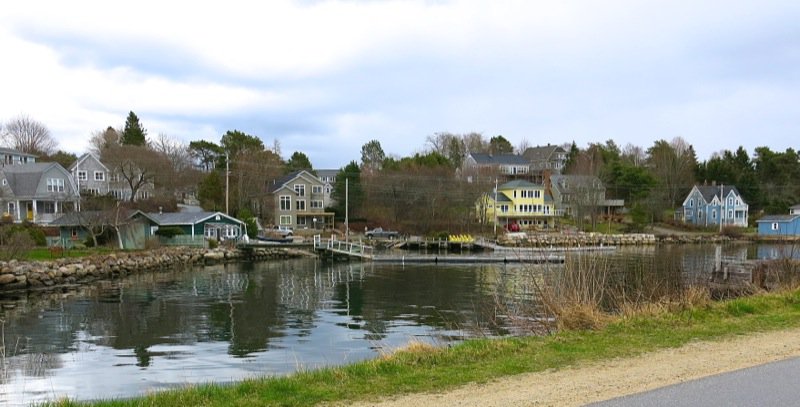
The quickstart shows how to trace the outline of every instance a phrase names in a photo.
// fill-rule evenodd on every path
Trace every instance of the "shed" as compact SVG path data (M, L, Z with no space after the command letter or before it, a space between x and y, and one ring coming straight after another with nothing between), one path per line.
M759 236L773 236L777 237L782 236L800 236L800 214L791 214L787 215L768 215L763 217L757 221Z

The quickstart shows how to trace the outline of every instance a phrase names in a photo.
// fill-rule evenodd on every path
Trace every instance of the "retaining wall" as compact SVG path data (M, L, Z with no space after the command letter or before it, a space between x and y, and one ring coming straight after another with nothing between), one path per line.
M50 261L0 261L0 291L43 288L62 285L82 284L105 279L112 279L131 274L150 272L158 270L188 268L209 264L250 260L265 260L301 257L308 254L298 250L277 247L273 248L258 248L246 251L222 248L214 249L188 248L164 248L156 250L129 252L122 252L78 258L63 258Z

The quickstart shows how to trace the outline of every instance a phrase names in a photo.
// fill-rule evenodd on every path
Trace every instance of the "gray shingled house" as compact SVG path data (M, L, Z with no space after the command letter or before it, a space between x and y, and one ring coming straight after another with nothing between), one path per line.
M9 216L17 223L25 220L36 223L46 224L51 222L63 213L76 210L79 197L77 186L67 170L57 163L26 163L28 164L6 165L0 169L0 206L3 210L5 216Z

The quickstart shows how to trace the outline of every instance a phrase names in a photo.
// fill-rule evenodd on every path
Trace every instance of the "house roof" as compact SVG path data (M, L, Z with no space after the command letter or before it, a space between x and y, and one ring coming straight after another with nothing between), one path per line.
M60 168L68 178L67 182L71 182L69 175L59 164L50 162L51 163L30 163L5 166L2 170L14 195L18 197L29 197L37 195L37 188L44 173L54 167Z
M756 221L757 223L774 222L791 222L800 217L800 215L767 215Z
M791 210L800 210L800 204L796 204L798 205L791 206L790 209Z
M341 170L335 169L319 169L315 171L318 177L324 177L322 176L332 177L336 177L340 171Z
M727 186L703 185L696 185L696 187L703 197L705 201L710 203L715 197L719 197L720 201L724 197L729 195L732 190L736 195L741 195L735 186ZM722 188L722 195L720 198L720 191Z
M195 225L218 215L226 218L240 224L244 222L220 212L171 212L169 213L146 213L145 215L161 226L170 225Z
M522 156L514 154L503 154L495 155L483 153L471 153L470 155L478 165L529 165L528 161Z
M287 183L294 179L298 177L303 173L305 173L312 177L317 178L305 170L298 170L285 175L282 177L274 180L273 184L269 185L268 192L271 193L275 192L280 189L284 187Z
M553 145L530 147L525 150L522 155L526 160L530 162L541 161L545 161L550 159L554 153L558 152L562 153L566 153L566 150L559 146Z
M64 214L50 223L53 226L80 226L86 224L87 222L91 222L105 218L110 219L112 215L107 211L82 211L80 212L70 212ZM122 209L120 214L122 219L129 219L138 213L139 213L149 218L146 214L138 210L126 210Z
M75 170L77 166L84 162L86 159L90 158L90 157L95 159L104 169L108 170L107 166L106 166L101 162L99 158L92 153L85 153L74 162L68 169L71 172Z
M20 151L8 148L0 147L0 154L6 154L22 156L31 157L36 158L37 156L32 154L21 152Z
M599 188L604 188L604 185L598 176L590 175L559 175L555 174L550 176L551 185L559 191L564 192L570 191L574 187L577 185L593 185L598 182Z
M500 190L514 189L521 188L543 188L543 186L539 184L532 183L528 181L522 180L514 180L501 185L497 188Z

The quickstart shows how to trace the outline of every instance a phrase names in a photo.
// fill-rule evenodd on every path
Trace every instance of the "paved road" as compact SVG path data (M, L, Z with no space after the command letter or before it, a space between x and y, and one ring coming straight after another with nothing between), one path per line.
M634 406L638 407L659 406L800 406L800 358L795 358L704 378L680 384L660 388L652 391L592 404L589 406L602 407L621 407Z

